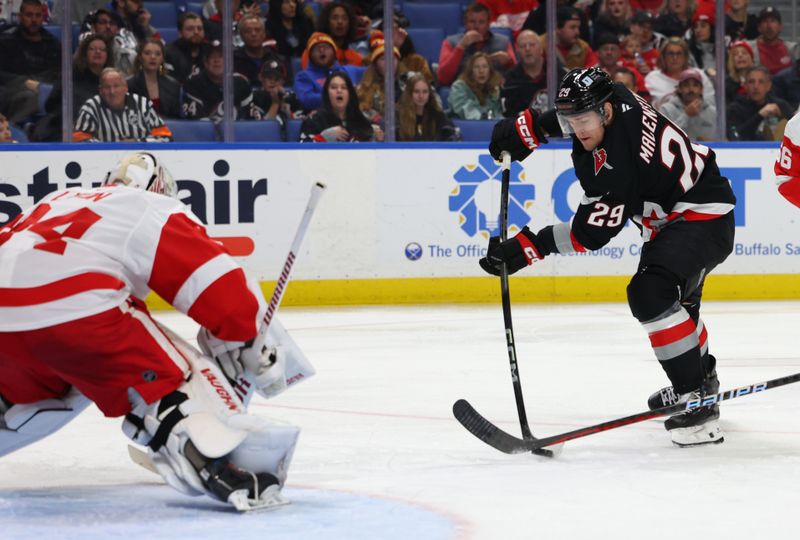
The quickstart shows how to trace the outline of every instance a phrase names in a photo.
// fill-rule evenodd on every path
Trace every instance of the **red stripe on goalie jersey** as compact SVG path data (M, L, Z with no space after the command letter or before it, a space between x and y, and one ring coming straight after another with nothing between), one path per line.
M203 278L195 273L207 262L221 255L228 255L224 246L208 237L204 228L181 212L171 215L163 227L156 252L148 286L172 305L179 290L190 280ZM257 334L256 324L258 312L258 304L247 284L244 272L239 268L221 275L197 294L187 314L222 340L247 341Z
M245 274L242 269L237 269L223 275L206 288L198 297L187 314L194 320L199 322L215 336L225 341L247 341L255 337L258 331L256 318L259 310L258 302L248 287Z

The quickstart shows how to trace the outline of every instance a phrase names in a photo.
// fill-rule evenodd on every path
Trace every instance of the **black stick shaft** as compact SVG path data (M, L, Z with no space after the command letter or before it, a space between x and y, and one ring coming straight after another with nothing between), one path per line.
M501 267L501 291L506 340L510 366L510 371L521 431L524 439L529 439L533 438L528 422L525 408L518 367L512 321L508 271L505 263ZM500 241L507 241L510 174L511 161L509 152L503 152L502 159L501 203L500 214Z

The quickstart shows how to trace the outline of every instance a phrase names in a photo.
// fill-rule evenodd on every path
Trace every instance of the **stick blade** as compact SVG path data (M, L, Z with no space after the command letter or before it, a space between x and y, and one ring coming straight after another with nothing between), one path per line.
M463 399L460 399L453 404L453 413L456 419L472 434L487 444L500 451L509 454L531 453L551 457L553 453L546 449L536 447L533 441L526 441L513 436L502 430L486 419L472 407L470 403Z

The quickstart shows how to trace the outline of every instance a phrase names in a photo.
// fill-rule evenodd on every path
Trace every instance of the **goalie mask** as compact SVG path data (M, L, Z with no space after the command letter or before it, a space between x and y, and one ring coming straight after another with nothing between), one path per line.
M153 154L145 152L137 152L127 155L120 160L114 169L107 174L104 185L110 185L119 184L160 194L173 198L177 198L177 186L172 176Z

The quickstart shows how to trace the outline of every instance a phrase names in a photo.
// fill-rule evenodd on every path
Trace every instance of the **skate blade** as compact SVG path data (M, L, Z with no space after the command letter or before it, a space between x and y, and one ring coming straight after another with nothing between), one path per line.
M711 444L719 444L724 442L724 434L719 426L718 421L712 420L702 425L670 430L673 444L682 448L699 446Z
M282 496L279 486L275 485L268 488L262 493L258 499L252 499L248 497L248 490L239 490L232 492L228 498L228 503L234 506L235 509L241 513L246 513L270 510L282 506L290 504L290 501Z

